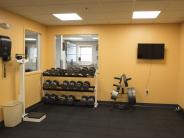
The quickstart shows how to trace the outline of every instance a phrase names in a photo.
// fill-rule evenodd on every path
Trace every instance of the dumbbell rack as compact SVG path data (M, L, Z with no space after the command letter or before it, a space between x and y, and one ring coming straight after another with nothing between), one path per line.
M93 87L94 85L94 90L81 91L73 90L67 90L51 89L44 89L42 86L42 96L44 97L46 93L52 94L56 94L56 95L60 94L69 95L73 95L77 98L75 99L79 99L79 97L84 96L94 96L95 98L94 108L97 108L98 107L97 96L97 87L98 89L97 84L98 84L97 79L97 74L98 74L96 71L95 76L44 76L42 75L41 83L43 87L43 85L44 81L49 79L50 80L58 80L59 82L63 82L65 80L72 81L70 80L77 81L89 81L92 85Z

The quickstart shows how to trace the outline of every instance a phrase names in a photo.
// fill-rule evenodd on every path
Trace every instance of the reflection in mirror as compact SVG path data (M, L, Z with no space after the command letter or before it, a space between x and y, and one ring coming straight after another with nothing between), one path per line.
M56 38L56 67L62 68L65 69L74 66L92 66L96 68L97 68L98 62L98 35L68 35L60 36L62 35L57 35Z
M28 61L25 65L25 70L26 72L30 72L39 70L39 56L40 42L39 44L40 35L39 33L30 31L28 30L26 30L25 33L25 55L28 60Z

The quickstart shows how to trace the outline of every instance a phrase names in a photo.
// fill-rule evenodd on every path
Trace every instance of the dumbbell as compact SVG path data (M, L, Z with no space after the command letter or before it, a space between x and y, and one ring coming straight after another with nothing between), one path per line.
M66 70L64 69L60 69L59 72L60 72L60 76L65 76Z
M74 81L70 81L69 86L68 86L70 90L76 90L76 82Z
M67 69L63 69L63 76L67 76L68 74L67 73Z
M95 97L93 96L89 96L87 102L87 104L91 106L92 105L94 105L95 99Z
M50 101L51 103L55 103L58 99L58 96L54 94L50 95Z
M60 95L62 96L58 96L58 102L61 104L65 104L67 100L67 96L65 95Z
M87 105L88 101L88 97L86 96L82 96L80 100L81 105Z
M58 68L59 72L59 76L67 76L67 70L65 69Z
M56 89L60 86L58 81L56 80L52 81L50 84L50 88L52 89Z
M66 80L62 82L64 83L61 84L61 86L63 90L67 90L69 87L69 81Z
M61 68L56 68L55 71L55 75L58 76L62 76L60 75L61 71Z
M76 90L80 91L83 90L83 82L81 81L77 81L76 86Z
M43 98L43 102L47 104L48 103L50 103L50 94L45 94L45 96Z
M73 73L74 76L80 76L81 70L79 67L75 67L77 68L74 68Z
M81 70L82 77L83 76L87 76L88 74L88 68L87 67L83 67Z
M46 80L43 84L43 88L45 89L49 89L51 85L49 85L53 82L50 80Z
M84 91L88 91L90 87L90 82L89 81L85 81L83 84L83 87L82 87Z
M90 67L88 71L89 76L94 76L96 71L97 70L93 67Z
M53 70L51 68L49 71L48 69L49 75L49 76L53 76L53 72L52 74Z
M50 72L51 71L47 70L43 72L43 76L50 76Z
M67 69L67 74L68 76L72 76L73 74L73 70L75 70L71 67Z
M48 71L50 72L50 76L58 76L56 75L57 73L55 70L55 68L52 68Z
M67 104L69 105L73 105L75 101L75 96L71 95L70 94L67 98Z
M53 82L57 85L56 89L59 89L60 88L60 84L59 81L55 80Z

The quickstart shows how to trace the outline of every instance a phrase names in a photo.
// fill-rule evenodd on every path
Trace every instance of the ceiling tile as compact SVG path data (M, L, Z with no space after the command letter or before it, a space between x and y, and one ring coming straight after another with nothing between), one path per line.
M76 24L74 25L83 24L108 24L133 23L153 23L180 22L184 20L184 0L30 0L0 0L0 7L7 10L26 17L46 25L67 25ZM133 10L160 10L162 11L158 19L152 20L131 20ZM66 13L69 12L76 12L85 20L79 21L63 22L59 20L52 16L52 13Z
M2 7L7 7L22 6L41 6L56 5L71 4L85 4L85 3L87 4L92 3L94 4L100 2L100 0L91 0L93 1L89 0L4 0L0 1L1 8Z
M179 18L184 19L184 11L162 11L158 18L174 18L172 19L176 18Z
M156 23L176 23L184 21L184 20L183 20L179 18L161 18L163 19L158 19L153 22Z
M140 11L144 11L149 10L147 11L156 10L162 10L166 8L168 6L169 2L165 0L141 0L137 1L134 5L134 10Z
M167 9L171 11L173 10L177 10L182 11L180 10L184 11L184 0L169 0L169 5L168 3Z

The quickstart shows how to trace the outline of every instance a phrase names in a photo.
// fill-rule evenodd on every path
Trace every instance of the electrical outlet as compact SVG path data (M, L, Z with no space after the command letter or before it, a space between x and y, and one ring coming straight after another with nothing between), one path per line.
M149 89L145 89L147 90L145 91L147 96L149 93Z

